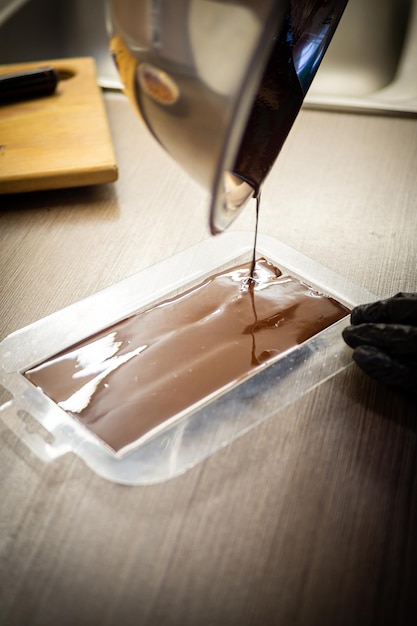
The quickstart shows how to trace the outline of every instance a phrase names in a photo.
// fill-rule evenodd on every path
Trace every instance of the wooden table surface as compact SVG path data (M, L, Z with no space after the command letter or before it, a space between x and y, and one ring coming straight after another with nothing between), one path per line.
M179 478L149 487L122 487L98 477L77 458L69 454L47 465L34 457L4 423L0 427L0 540L1 550L0 623L6 625L116 625L177 626L218 625L341 626L414 624L417 613L417 407L400 395L370 380L354 365ZM104 186L0 197L1 311L0 340L11 332L210 236L207 223L207 195L176 167L148 135L121 94L106 94L105 98L120 171L118 183ZM264 189L259 230L275 237L377 295L386 296L402 290L417 291L417 120L302 110ZM254 211L246 209L231 230L253 230Z

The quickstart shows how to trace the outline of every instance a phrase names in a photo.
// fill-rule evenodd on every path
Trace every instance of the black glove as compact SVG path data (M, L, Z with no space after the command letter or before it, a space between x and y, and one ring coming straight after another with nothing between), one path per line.
M347 344L354 349L353 358L358 365L370 376L382 382L417 396L417 294L405 293L400 293L393 297L369 304L358 306L351 311L351 326L346 327L343 331L343 337Z

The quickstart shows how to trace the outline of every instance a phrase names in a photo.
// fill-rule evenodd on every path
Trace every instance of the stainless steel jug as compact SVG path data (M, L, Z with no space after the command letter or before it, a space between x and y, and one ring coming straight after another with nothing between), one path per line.
M176 161L211 193L210 226L212 233L221 232L232 222L251 197L257 195L289 132L346 5L346 0L109 0L112 29L111 48L126 92L152 134Z

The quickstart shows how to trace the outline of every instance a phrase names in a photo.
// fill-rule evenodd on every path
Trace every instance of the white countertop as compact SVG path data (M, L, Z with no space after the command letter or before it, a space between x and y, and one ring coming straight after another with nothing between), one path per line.
M180 625L331 625L407 624L406 613L412 605L417 568L416 499L417 409L409 401L365 377L354 365L178 479L150 487L125 488L102 480L70 454L49 465L37 460L3 423L0 427L2 581L0 611L5 624L103 624ZM105 95L121 175L116 185L0 197L1 337L210 236L207 195L176 167L148 135L121 94ZM259 231L275 237L379 297L401 291L417 291L417 119L302 110L264 189ZM233 225L232 230L253 230L255 211L248 208Z

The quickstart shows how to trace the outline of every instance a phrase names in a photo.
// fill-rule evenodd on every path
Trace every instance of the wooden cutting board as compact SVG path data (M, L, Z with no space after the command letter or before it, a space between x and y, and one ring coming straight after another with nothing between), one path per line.
M97 83L95 61L91 58L70 58L43 62L0 66L0 75L32 68L50 65L72 77L58 82L55 93L50 96L0 106L0 193L11 193L108 183L117 180L118 172L106 111L101 91Z

